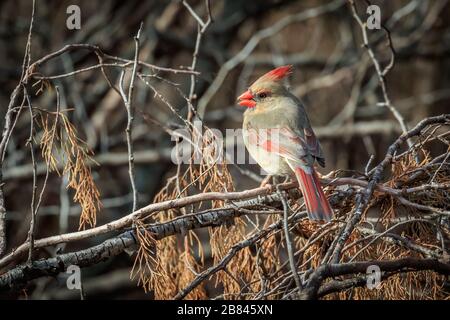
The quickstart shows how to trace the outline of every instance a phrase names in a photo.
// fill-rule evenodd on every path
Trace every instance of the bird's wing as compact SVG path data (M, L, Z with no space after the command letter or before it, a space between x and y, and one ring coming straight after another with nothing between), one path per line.
M323 167L325 166L325 160L321 146L318 139L316 137L312 128L304 128L304 140L308 150L311 155L316 159L319 164Z
M288 123L288 127L297 135L302 138L305 147L310 155L323 167L325 166L325 158L319 141L316 137L314 132L311 126L310 121L306 112L305 107L301 100L294 95L290 95L292 101L295 106L295 112L293 116L287 119Z
M300 163L307 166L312 166L317 154L321 154L320 146L312 130L305 130L305 133L302 135L295 132L287 127L282 128L274 128L262 129L248 128L248 142L268 152L277 154L291 162Z

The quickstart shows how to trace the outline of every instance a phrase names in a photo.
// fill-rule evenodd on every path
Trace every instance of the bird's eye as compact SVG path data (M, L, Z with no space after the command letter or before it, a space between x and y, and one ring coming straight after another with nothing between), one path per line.
M262 92L258 94L258 98L263 99L267 97L269 95L265 92Z

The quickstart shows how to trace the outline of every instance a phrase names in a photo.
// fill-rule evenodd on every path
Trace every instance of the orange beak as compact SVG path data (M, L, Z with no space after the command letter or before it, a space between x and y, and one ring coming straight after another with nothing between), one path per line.
M251 108L255 107L256 106L256 102L252 94L249 90L247 90L237 98L238 102L239 105L244 106Z

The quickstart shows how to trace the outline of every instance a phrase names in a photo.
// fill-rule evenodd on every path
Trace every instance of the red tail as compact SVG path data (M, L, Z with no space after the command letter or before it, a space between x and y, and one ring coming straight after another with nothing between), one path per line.
M301 168L296 168L295 172L298 180L301 191L303 195L309 218L312 220L321 220L330 221L333 217L333 211L326 197L323 192L319 179L316 173L312 167L311 169L311 173L307 173Z

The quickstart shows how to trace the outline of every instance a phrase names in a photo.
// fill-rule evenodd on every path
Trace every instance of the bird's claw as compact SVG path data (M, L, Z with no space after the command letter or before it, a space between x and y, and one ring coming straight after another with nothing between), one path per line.
M260 185L260 187L264 187L270 189L274 188L272 187L274 186L270 183L270 179L271 180L273 176L271 175L267 175L263 180Z

